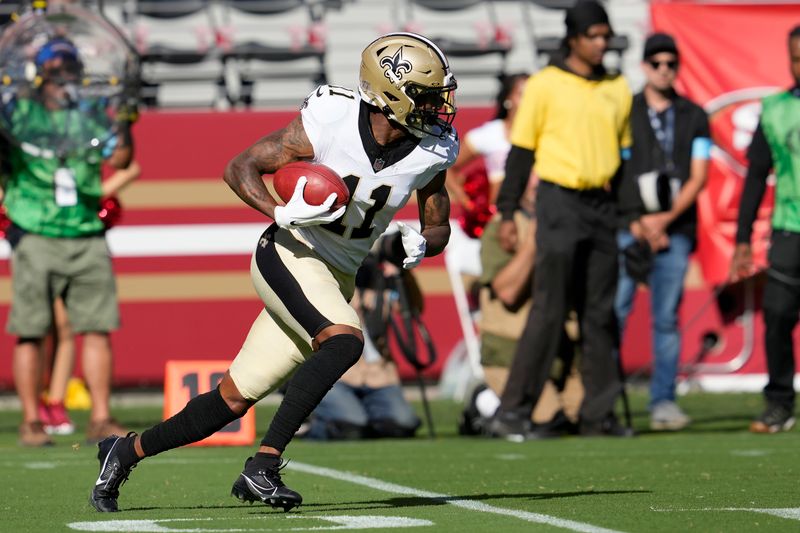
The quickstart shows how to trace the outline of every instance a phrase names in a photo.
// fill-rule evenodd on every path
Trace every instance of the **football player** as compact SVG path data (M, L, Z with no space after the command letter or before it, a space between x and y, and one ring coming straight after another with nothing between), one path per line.
M406 269L415 267L426 257L441 253L449 240L449 199L444 186L446 169L456 160L459 144L451 123L455 116L455 80L443 52L426 37L410 33L391 33L378 38L363 50L358 90L329 85L320 86L304 100L299 115L285 128L267 135L229 162L223 178L247 204L274 220L259 240L251 264L251 277L265 307L256 319L242 347L216 390L192 398L180 413L140 434L108 438L99 444L100 473L89 500L99 512L117 511L118 490L133 468L143 458L201 440L234 421L293 374L284 397L258 449L234 483L231 494L243 501L258 501L287 511L303 502L301 495L281 482L282 454L299 427L337 380L362 355L363 339L359 318L348 302L353 294L356 269L397 212L416 190L421 231L399 222L400 231L387 244ZM294 195L285 206L280 206L266 188L261 177L293 161L310 161L327 165L343 177L351 193L348 204L333 212L334 193L320 206L309 205L302 199L306 178L299 178Z

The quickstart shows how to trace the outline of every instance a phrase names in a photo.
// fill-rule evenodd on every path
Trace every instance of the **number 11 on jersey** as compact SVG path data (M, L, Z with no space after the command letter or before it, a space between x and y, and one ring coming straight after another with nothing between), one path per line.
M369 198L372 204L364 213L363 221L358 226L346 225L343 222L352 208L348 205L348 209L342 217L335 221L324 225L322 227L339 235L349 239L364 239L370 237L373 230L373 221L376 213L384 207L389 199L392 187L388 185L381 185L371 191ZM357 192L358 187L361 182L359 177L351 175L342 178L349 189L352 204Z

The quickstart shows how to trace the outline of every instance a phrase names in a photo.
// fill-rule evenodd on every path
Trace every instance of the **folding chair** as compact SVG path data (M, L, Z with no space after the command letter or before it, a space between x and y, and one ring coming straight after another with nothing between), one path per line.
M402 26L403 30L421 33L431 38L450 59L460 63L454 70L459 77L472 76L490 76L499 79L506 73L506 59L513 46L510 28L499 23L493 0L404 0L405 13ZM474 34L470 37L465 30L470 25Z
M131 36L141 57L142 67L142 100L145 105L153 107L159 105L162 99L161 90L162 85L177 83L183 86L175 105L219 105L224 94L222 63L216 43L218 37L210 0L134 0L132 8L124 13ZM211 97L197 95L192 97L193 92L185 86L192 83L208 84L214 88Z
M227 78L230 85L237 84L236 88L229 85L229 92L235 100L248 107L256 101L255 84L257 80L305 79L310 82L304 92L310 91L314 86L327 83L327 76L325 68L326 46L324 26L324 14L330 2L319 0L223 0L225 25L223 30L228 33L229 45L222 56L226 66L231 67L234 75ZM292 102L296 100L297 91L291 91Z

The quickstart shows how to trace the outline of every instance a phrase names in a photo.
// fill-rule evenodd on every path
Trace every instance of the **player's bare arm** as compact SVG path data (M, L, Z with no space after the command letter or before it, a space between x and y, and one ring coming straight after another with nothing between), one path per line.
M264 137L231 160L226 167L223 179L246 204L274 219L274 208L278 205L263 182L262 175L274 173L277 169L291 162L312 159L314 154L312 146L305 133L300 114L287 126Z
M426 257L434 256L439 254L443 251L449 240L451 230L449 225L450 201L445 185L446 177L446 172L442 171L427 185L417 192L420 213L421 233L427 242Z

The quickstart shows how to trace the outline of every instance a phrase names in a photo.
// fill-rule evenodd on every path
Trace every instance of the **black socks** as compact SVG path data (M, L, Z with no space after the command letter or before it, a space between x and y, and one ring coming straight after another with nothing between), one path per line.
M137 463L140 459L136 454L134 445L136 436L135 434L129 434L129 436L121 438L117 445L117 454L121 464L123 467L127 468Z
M199 441L211 435L224 427L241 416L232 411L222 397L218 389L193 397L182 410L167 420L156 425L141 434L141 445L146 456L151 456L168 450Z
M280 467L282 461L280 456L273 454L261 452L257 452L252 458L252 466L256 468L260 467L264 467L270 469L274 469Z

